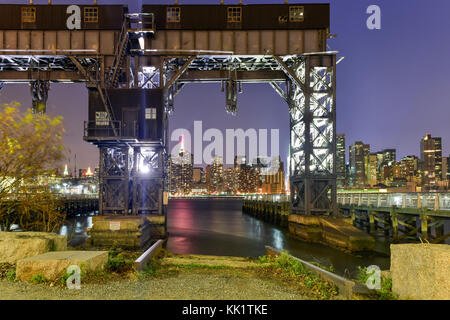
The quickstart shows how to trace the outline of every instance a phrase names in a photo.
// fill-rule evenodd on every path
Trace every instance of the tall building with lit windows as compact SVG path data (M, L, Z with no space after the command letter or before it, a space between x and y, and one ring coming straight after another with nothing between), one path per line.
M436 187L438 183L442 178L442 141L441 137L432 137L429 133L422 138L420 145L420 158L422 162L423 178L423 184L424 186L432 189Z
M349 147L349 157L350 171L349 182L350 186L355 187L363 187L367 184L368 168L370 149L370 145L364 143L360 141L357 141Z
M168 189L170 193L175 194L177 193L182 194L188 194L192 191L193 185L193 155L186 151L182 151L176 159L172 158L169 154L168 163Z
M375 153L370 153L369 156L368 166L369 166L368 172L367 183L369 185L372 187L376 185L378 182L378 171L377 154Z
M337 186L342 188L343 187L347 184L346 181L346 153L345 134L337 134L336 139L336 170L337 182Z
M383 154L383 162L390 164L396 161L396 149L384 149L384 150L380 152Z
M213 158L213 159L211 164L206 166L206 184L208 193L218 193L223 192L223 158L217 156Z
M256 193L260 184L260 168L258 160L253 166L249 163L248 163L246 158L239 156L235 156L234 163L235 172L237 175L237 191L240 193Z

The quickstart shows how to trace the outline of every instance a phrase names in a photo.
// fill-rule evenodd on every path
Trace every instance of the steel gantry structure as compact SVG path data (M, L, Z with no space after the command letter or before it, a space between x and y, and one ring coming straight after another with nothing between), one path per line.
M15 25L0 23L0 87L11 82L30 83L34 110L44 113L50 82L84 82L89 89L89 119L84 126L84 139L98 146L100 155L100 196L99 213L146 214L164 215L167 196L164 187L165 172L164 165L167 157L168 117L174 110L175 97L186 84L208 82L220 82L225 95L226 112L237 114L237 98L243 83L267 83L287 102L290 119L290 153L291 213L311 215L336 213L336 177L335 173L336 151L336 52L326 52L329 23L329 4L281 5L143 5L141 13L129 14L125 6L89 6L37 5L1 5L1 13L21 16L22 23ZM38 17L57 13L69 18L78 13L81 23L74 29L69 29L69 23L47 23Z

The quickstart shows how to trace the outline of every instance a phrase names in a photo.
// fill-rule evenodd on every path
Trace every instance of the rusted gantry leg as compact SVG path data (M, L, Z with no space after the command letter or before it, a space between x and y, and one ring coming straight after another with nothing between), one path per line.
M336 55L318 54L314 55L296 56L287 60L277 56L274 57L281 69L285 72L289 79L287 87L287 93L290 115L290 152L291 212L295 214L317 215L326 214L337 215L336 176L335 171L336 155L336 111L335 107L336 97L335 91L336 81Z
M103 146L99 148L100 154L100 167L99 177L100 181L99 192L99 214L114 213L128 214L129 204L129 152L128 147Z
M35 80L30 82L30 86L32 97L32 108L34 113L45 113L46 111L46 105L48 97L48 93L50 86L50 82L48 81Z

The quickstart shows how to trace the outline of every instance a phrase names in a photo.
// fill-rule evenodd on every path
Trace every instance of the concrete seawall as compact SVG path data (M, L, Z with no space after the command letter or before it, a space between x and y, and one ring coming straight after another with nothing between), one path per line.
M243 212L273 224L288 228L291 234L299 238L304 241L321 243L353 252L374 250L375 242L373 237L358 229L352 225L350 219L318 216L310 216L290 214L290 202L278 202L251 200L244 200L243 205Z

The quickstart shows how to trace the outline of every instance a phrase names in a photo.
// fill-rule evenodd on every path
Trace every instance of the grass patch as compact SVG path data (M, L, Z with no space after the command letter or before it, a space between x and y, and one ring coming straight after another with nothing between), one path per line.
M4 263L0 263L0 279L5 279L10 280L12 281L16 279L16 266L13 264Z
M283 281L284 283L296 286L302 291L302 293L314 298L321 299L332 299L337 296L338 292L337 288L329 282L324 281L315 273L309 270L299 261L288 255L284 250L281 255L275 256L266 255L258 258L258 261L267 265L259 271L266 277L271 277Z
M133 265L134 259L127 257L122 253L112 250L114 251L110 251L108 257L108 261L105 267L106 271L117 273L125 273L130 271L133 269Z
M45 278L42 274L38 274L34 275L30 280L30 283L35 284L40 284L45 283L47 282Z
M193 264L168 264L168 266L177 268L189 270L200 269L209 269L213 270L228 269L235 269L235 267L223 265L210 265L195 263L191 263Z
M15 281L16 279L16 270L12 269L13 270L9 270L6 274L6 279L8 279L10 281Z
M137 278L140 280L147 280L155 277L159 275L160 273L160 264L158 260L152 259L148 264L143 270L137 272Z

